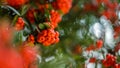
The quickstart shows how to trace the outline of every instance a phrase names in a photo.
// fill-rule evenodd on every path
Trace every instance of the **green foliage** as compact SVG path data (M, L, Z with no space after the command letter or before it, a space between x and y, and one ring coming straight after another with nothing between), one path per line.
M15 44L19 44L17 45L22 44L23 40L24 35L23 37L23 31L19 31L21 32L16 32L14 38L13 43Z
M56 56L48 57L48 58L46 58L46 60L49 58L49 59L53 57L55 57L52 59L46 62L42 62L42 63L40 63L40 68L56 68L57 67L57 68L73 68L73 67L75 64L74 60L69 56L62 53L60 53L55 55ZM57 52L58 53L58 52Z

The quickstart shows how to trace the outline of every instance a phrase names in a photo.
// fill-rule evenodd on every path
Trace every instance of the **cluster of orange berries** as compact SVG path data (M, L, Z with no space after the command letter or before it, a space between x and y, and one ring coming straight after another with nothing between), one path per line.
M118 59L116 57L110 54L107 54L106 57L106 59L102 60L103 65L107 68L109 67L113 67L116 63L116 59Z
M16 8L20 7L29 1L27 0L6 0L8 5L12 6Z
M35 43L41 43L45 46L50 46L48 45L54 44L59 42L59 33L56 31L55 30L56 26L57 27L59 23L62 19L62 15L63 15L69 12L69 11L72 6L72 0L57 0L50 2L48 0L44 0L44 4L42 4L38 2L35 1L36 7L35 9L33 6L29 6L31 7L26 12L24 16L25 16L26 24L28 21L28 25L32 25L31 26L35 25L36 27L36 29L32 32L36 32L35 36L31 31L31 35L30 33L27 39L28 42ZM6 0L8 5L9 5L13 7L18 9L19 8L23 6L27 3L32 2L29 0L13 0L15 1L10 0ZM23 18L22 17L18 17L18 21L17 19L15 26L15 29L19 31L24 29L25 25L25 22ZM35 28L33 27L32 27L33 29Z
M50 18L51 23L50 23L52 28L56 28L58 24L61 20L61 16L57 11L53 10L50 12L51 17Z
M52 3L52 6L57 10L61 10L64 14L68 13L70 9L72 6L72 0L54 0L56 1Z
M24 29L25 25L25 23L23 19L21 18L23 17L18 17L17 21L15 25L15 29L17 30L21 30Z
M46 29L48 30L43 30L42 32L38 34L37 40L38 42L43 44L44 46L48 46L52 44L58 43L59 41L59 33L58 32L53 30L54 29Z

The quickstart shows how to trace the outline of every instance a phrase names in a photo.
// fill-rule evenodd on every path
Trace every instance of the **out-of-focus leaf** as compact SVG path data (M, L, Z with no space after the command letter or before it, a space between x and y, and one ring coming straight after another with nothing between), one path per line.
M14 12L19 16L21 16L21 15L17 10L12 7L8 5L3 6L6 7L13 11Z
M16 32L14 36L14 40L13 43L16 44L21 44L24 40L23 31L18 31L20 32Z
M22 8L21 12L21 16L22 16L28 11L29 7L28 5L24 5Z
M74 62L71 57L68 56L64 54L61 56L55 56L55 59L52 60L48 62L40 63L40 68L74 68L72 67L74 63Z

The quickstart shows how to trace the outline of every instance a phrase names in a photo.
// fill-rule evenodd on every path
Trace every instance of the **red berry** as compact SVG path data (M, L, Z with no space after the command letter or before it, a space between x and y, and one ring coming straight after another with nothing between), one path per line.
M15 29L17 30L21 30L24 29L25 24L23 19L20 17L19 17L15 25Z
M90 58L89 61L91 63L95 63L96 62L96 58Z
M103 44L103 40L98 40L97 39L96 46L98 49L102 48Z
M34 43L35 41L34 36L33 35L29 35L28 40L28 42Z

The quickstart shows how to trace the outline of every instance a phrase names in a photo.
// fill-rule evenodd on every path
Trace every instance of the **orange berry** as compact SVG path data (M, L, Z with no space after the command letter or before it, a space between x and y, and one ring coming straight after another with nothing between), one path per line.
M50 40L52 40L50 36L46 37L45 36L45 41L50 42L52 41Z
M55 36L59 37L57 36L59 36L59 32L57 30Z
M102 48L103 44L103 40L98 40L97 39L96 46L98 49Z
M55 36L55 32L53 30L49 30L48 32L48 36L50 36L54 37Z
M21 30L24 29L25 24L23 19L20 17L19 17L15 25L15 29L17 30Z
M34 37L33 35L29 35L28 40L28 42L34 43L35 42Z
M46 46L50 46L50 43L45 41L44 43L43 41L43 45Z
M44 42L45 41L45 37L43 36L38 36L37 42L38 41L40 43Z
M48 34L47 30L44 30L40 33L42 33L42 36L47 36L47 32Z
M82 52L82 47L80 45L76 45L74 48L74 51L72 51L76 54L81 54Z
M55 38L55 43L58 43L59 42L59 38Z
M54 44L56 40L55 38L51 38L51 44Z

